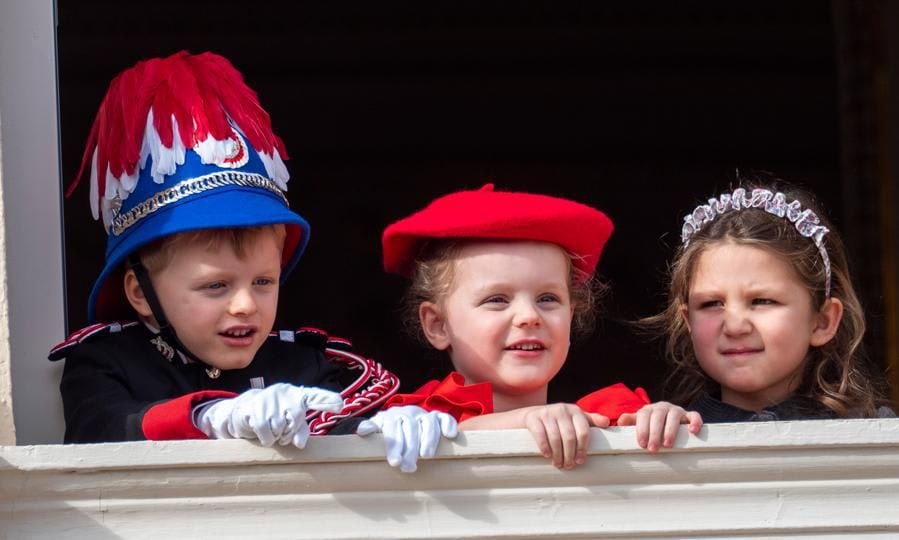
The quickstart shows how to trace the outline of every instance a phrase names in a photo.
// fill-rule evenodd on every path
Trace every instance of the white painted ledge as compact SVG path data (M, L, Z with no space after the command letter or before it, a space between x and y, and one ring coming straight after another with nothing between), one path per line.
M469 432L442 446L435 460L423 461L415 474L402 474L385 464L379 436L314 437L305 450L261 447L247 441L208 441L146 442L97 445L0 447L0 539L39 538L529 538L754 538L899 538L899 419L714 424L692 438L683 429L675 449L652 456L635 446L632 428L593 430L589 463L572 471L558 471L537 454L527 431Z

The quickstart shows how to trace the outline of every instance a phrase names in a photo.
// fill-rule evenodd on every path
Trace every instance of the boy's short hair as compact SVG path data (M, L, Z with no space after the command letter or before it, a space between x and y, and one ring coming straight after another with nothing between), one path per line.
M224 243L231 246L238 258L245 259L247 251L247 246L255 242L262 236L268 234L273 234L279 247L283 249L286 237L286 228L282 223L264 226L204 229L179 233L164 237L143 247L139 251L141 261L151 275L155 274L165 268L171 261L177 249L185 245L200 244L205 244L207 250L215 250Z

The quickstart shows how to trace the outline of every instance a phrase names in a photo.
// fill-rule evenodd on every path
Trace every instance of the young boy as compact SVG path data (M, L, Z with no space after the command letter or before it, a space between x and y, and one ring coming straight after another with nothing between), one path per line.
M284 193L289 176L282 160L286 154L255 94L226 59L210 53L192 55L182 52L167 58L150 59L123 72L112 82L94 123L78 177L91 161L91 203L95 218L101 215L108 234L106 264L90 295L88 313L94 325L78 332L50 352L50 360L67 359L61 384L66 423L66 443L197 438L245 438L304 447L309 434L384 432L390 464L414 471L417 457L433 455L441 435L454 436L456 423L446 415L435 415L414 407L385 411L364 422L361 415L378 409L397 389L398 379L376 363L349 352L349 343L313 329L272 333L280 286L308 244L309 225L289 208ZM136 313L139 323L110 322L133 319Z

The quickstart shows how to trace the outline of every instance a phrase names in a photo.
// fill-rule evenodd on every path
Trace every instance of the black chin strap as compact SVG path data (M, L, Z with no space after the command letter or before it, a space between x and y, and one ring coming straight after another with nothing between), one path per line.
M211 378L217 378L221 370L211 366L195 355L182 343L166 317L151 281L147 270L135 253L127 259L128 268L134 272L140 286L159 327L159 335L176 349L192 361L198 363L204 367Z

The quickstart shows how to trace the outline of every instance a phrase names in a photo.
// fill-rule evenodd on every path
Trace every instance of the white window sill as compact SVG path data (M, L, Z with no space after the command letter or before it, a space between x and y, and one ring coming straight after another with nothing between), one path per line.
M117 443L100 445L0 447L0 537L7 538L429 538L544 537L558 538L677 537L835 537L899 538L899 419L725 424L706 426L697 438L682 430L676 448L653 456L635 446L632 427L593 431L589 462L571 471L558 471L536 453L529 434L522 430L463 433L456 442L443 444L436 458L421 462L417 473L403 474L385 464L379 435L312 438L306 449L266 448L242 440Z

